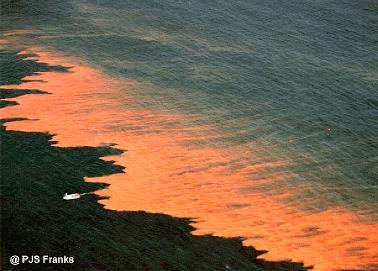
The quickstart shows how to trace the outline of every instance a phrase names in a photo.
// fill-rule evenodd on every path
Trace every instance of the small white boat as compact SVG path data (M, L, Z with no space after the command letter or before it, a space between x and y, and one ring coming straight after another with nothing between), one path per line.
M73 194L69 194L65 193L63 197L63 199L68 200L70 200L79 199L81 195L77 193Z

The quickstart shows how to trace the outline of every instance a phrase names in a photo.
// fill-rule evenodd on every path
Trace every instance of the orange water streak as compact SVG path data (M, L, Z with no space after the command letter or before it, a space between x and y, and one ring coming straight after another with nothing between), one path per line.
M322 271L363 268L367 270L376 270L378 261L378 234L377 225L364 222L356 215L345 209L334 209L310 214L283 203L281 199L300 192L299 188L277 195L266 195L253 189L259 184L284 182L294 175L285 168L291 161L269 161L257 164L249 163L253 158L241 159L237 151L230 147L205 147L194 143L211 137L207 131L215 127L193 125L184 127L180 124L191 120L194 116L163 114L152 111L132 108L133 97L127 96L127 88L138 83L109 77L74 58L64 57L38 49L20 53L37 53L39 62L72 67L68 73L47 72L25 78L25 82L20 85L3 86L2 88L37 89L51 93L51 95L27 95L15 98L20 105L5 108L0 111L2 118L25 117L32 120L5 123L8 130L52 132L59 146L96 146L108 143L116 143L119 148L127 150L123 155L106 158L126 167L126 173L96 178L87 178L91 182L105 182L110 184L109 188L97 192L102 196L110 196L109 200L101 200L106 208L116 210L141 210L165 213L175 216L196 218L196 234L212 233L222 236L242 236L247 239L243 243L270 251L263 258L278 260L287 259L302 261L307 265L315 265L315 270ZM183 144L190 141L194 144Z

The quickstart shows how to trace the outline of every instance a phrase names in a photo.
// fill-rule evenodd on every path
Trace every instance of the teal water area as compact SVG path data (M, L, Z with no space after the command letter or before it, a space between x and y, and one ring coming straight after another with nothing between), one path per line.
M378 5L376 1L343 1L98 1L49 1L49 5L41 1L2 1L2 33L16 29L30 29L32 33L22 35L30 44L51 46L62 52L82 58L112 75L135 80L140 84L129 92L136 100L132 106L167 112L178 112L200 116L194 125L209 124L215 127L211 132L219 135L216 139L193 143L215 146L219 148L253 144L253 150L262 161L274 159L291 161L288 170L296 175L282 185L261 185L261 191L279 192L302 186L301 193L285 199L289 205L301 201L301 208L310 211L318 211L333 207L343 207L365 215L367 220L376 220L377 209L376 205L378 161ZM245 154L241 159L248 164Z

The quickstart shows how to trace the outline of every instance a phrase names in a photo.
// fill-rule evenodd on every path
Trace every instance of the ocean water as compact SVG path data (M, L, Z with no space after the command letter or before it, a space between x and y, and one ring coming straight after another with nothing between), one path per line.
M102 178L111 184L109 189L100 193L111 197L103 202L107 208L119 210L143 210L195 218L198 233L245 237L247 243L269 251L266 257L274 259L291 259L315 266L315 270L378 270L377 234L378 122L378 3L374 1L80 1L2 1L1 31L7 36L17 38L17 46L26 49L37 48L45 60L75 68L69 77L47 76L46 81L56 83L36 86L50 92L61 91L57 99L46 97L51 105L43 112L36 112L35 106L30 106L30 117L37 113L40 123L31 124L31 130L42 127L55 134L62 145L114 143L129 151L121 158L111 158L126 166L126 173ZM79 129L83 141L70 138ZM60 123L50 117L51 112L55 112Z

